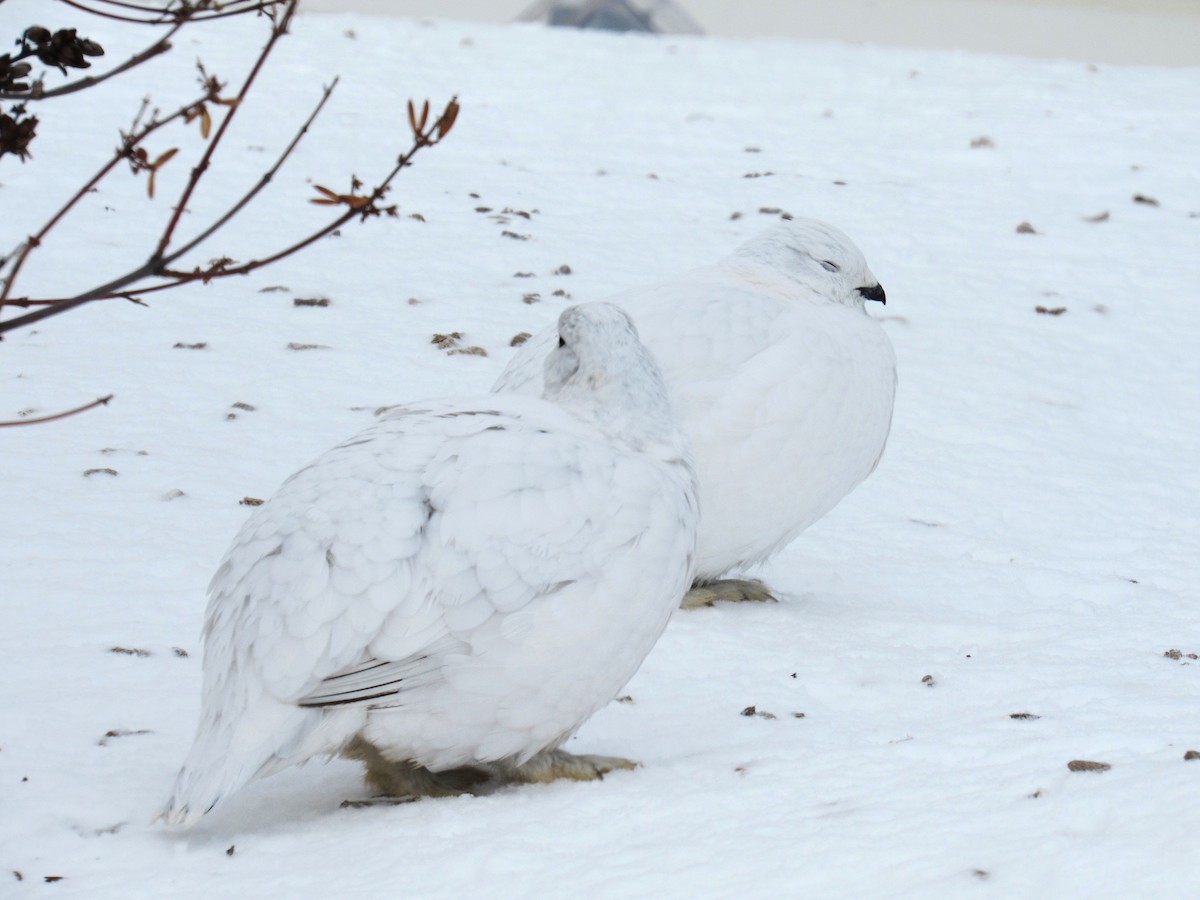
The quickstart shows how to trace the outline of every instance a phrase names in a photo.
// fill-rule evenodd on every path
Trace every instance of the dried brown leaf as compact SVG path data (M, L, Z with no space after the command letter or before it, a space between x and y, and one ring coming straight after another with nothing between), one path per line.
M456 100L452 99L447 106L441 118L438 123L437 130L438 138L442 140L449 132L455 123L460 107Z

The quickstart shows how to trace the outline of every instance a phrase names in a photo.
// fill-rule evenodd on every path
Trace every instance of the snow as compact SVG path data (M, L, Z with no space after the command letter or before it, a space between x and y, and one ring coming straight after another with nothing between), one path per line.
M1200 876L1198 762L1182 758L1200 745L1197 597L1200 371L1195 310L1200 280L1199 69L1099 67L950 52L796 42L665 39L350 16L301 17L265 72L183 227L197 229L267 168L335 72L343 77L329 107L264 197L192 261L260 255L326 220L306 179L344 191L353 172L370 184L406 143L405 99L460 97L464 110L445 144L422 153L396 183L402 218L353 225L301 255L247 277L145 298L152 304L99 303L5 336L0 419L59 410L114 392L110 406L49 425L1 430L7 474L0 487L0 895L25 896L54 875L59 896L508 897L957 896L1150 897L1186 892ZM645 767L595 783L551 785L371 810L339 809L340 800L364 796L356 765L342 761L293 770L251 786L188 834L151 825L191 739L199 704L199 631L208 577L246 514L241 498L268 496L285 476L368 422L383 403L486 390L507 361L511 336L545 326L564 308L713 261L774 220L762 207L827 219L855 238L889 294L882 318L899 356L900 386L891 441L877 473L759 574L785 595L782 603L678 613L627 692L587 724L567 749L637 757ZM43 107L34 161L0 167L0 247L10 248L60 204L113 144L149 86L164 110L192 95L195 58L234 84L264 35L261 22L234 20L186 31L176 51L133 76ZM149 202L142 179L119 173L31 259L16 292L48 296L89 287L141 261L200 145L192 124L153 138L151 152L181 146ZM489 355L447 355L430 337L454 331ZM79 28L121 58L119 32L91 21ZM1110 763L1107 772L1068 771L1075 759ZM292 298L324 295L330 307L293 307Z

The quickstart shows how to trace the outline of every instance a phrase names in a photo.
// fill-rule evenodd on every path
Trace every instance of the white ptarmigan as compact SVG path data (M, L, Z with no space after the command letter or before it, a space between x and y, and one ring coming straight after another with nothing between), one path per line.
M769 558L830 510L873 471L880 460L890 428L897 379L895 354L880 324L865 311L865 301L885 301L885 293L856 245L838 229L819 221L799 218L781 223L745 243L723 261L660 284L634 289L608 299L632 314L641 338L661 367L677 419L691 442L699 480L702 515L698 548L697 589L689 593L685 606L699 605L717 599L767 599L771 595L755 582L719 579L722 575ZM550 329L525 342L492 390L537 394L542 388L538 360L554 340Z
M588 717L615 697L644 660L692 581L698 515L694 472L658 370L625 313L608 303L574 306L560 315L556 347L546 349L544 398L495 395L420 403L397 409L295 474L247 520L213 578L206 617L202 710L195 740L161 819L189 825L245 783L310 758L343 754L366 762L368 783L384 793L454 794L485 780L545 781L560 777L586 779L631 762L617 758L576 756L557 749Z

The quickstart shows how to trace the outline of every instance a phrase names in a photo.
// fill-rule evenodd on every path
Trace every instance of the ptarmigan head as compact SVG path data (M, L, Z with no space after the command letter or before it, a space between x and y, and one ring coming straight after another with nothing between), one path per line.
M544 363L544 397L595 423L611 436L641 450L653 442L676 443L678 436L671 413L665 385L659 367L640 341L632 319L624 310L608 302L595 302L571 307L563 311L558 320L558 342Z
M849 237L833 226L815 219L796 218L784 221L741 245L732 256L731 263L768 268L794 285L805 288L826 300L862 308L866 300L887 303L884 289L870 270L862 253Z

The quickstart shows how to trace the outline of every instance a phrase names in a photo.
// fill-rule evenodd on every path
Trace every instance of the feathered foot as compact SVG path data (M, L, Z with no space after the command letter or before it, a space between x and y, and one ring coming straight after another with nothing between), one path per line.
M423 797L446 797L472 793L492 777L492 773L484 768L468 766L436 772L406 761L396 762L386 759L376 746L357 736L342 752L343 756L362 761L367 768L364 777L367 784L378 795L366 801L348 801L342 805L364 806L394 804L406 802Z
M605 774L618 769L635 769L640 763L625 758L595 755L575 755L562 750L541 751L521 766L499 761L435 772L406 761L394 762L385 758L378 748L357 736L340 755L362 761L366 765L365 782L376 794L369 799L343 801L342 808L358 808L404 804L425 797L447 797L468 794L487 794L508 783L547 783L561 779L580 781L601 780Z
M692 609L711 606L718 601L741 602L747 601L764 602L776 602L777 599L763 582L756 579L746 580L730 579L713 581L702 584L696 584L688 591L680 605L681 609Z
M578 781L601 780L605 774L618 769L635 769L641 764L625 758L595 755L575 755L559 749L541 751L522 765L505 770L504 774L509 780L526 783L546 783L565 778Z

